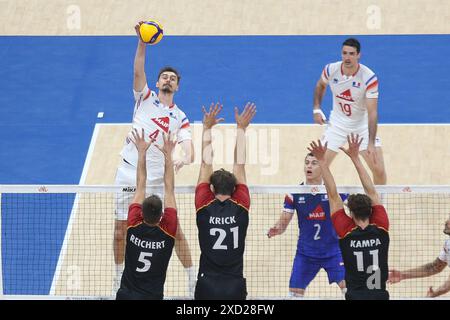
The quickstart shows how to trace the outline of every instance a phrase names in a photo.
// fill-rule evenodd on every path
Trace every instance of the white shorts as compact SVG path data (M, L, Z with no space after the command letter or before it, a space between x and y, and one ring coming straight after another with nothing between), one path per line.
M137 168L126 162L122 160L122 161L117 170L115 180L115 185L123 186L122 192L115 195L115 216L116 220L127 220L128 212L128 208L133 198L135 193L136 181L136 172ZM147 179L147 186L152 185L160 186L156 189L150 189L151 194L158 195L163 202L162 194L163 178L159 178L157 179Z
M368 127L357 129L343 129L340 127L333 126L331 123L328 123L324 133L321 139L322 143L328 142L327 148L333 151L338 152L340 147L344 146L347 142L347 135L352 134L350 133L359 134L360 139L362 136L363 140L360 147L360 151L367 150L369 133L368 132ZM375 147L381 147L381 139L377 136L375 139Z

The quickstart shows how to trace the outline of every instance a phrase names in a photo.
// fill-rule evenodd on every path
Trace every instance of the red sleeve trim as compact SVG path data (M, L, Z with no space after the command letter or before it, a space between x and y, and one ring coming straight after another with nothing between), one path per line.
M143 219L142 212L142 205L138 203L131 203L129 207L127 221L127 225L128 227L137 225L138 224L142 223Z
M190 127L190 123L189 122L184 124L183 124L180 129L184 129Z
M378 80L376 80L376 81L369 85L366 89L367 90L368 90L377 85L378 85Z
M149 91L146 96L145 96L143 100L145 101L151 94L151 90L149 88Z
M195 194L195 203L196 211L200 210L203 207L207 205L216 198L210 189L210 184L208 183L201 183L196 187Z
M243 207L248 211L250 208L250 196L248 187L244 184L237 184L234 192L231 198L233 200Z
M356 226L354 222L351 218L347 216L344 209L340 209L331 215L332 222L339 238L341 239L347 236L352 230L356 228Z
M174 208L165 208L162 218L159 224L160 229L167 234L173 238L175 238L177 230L177 210Z

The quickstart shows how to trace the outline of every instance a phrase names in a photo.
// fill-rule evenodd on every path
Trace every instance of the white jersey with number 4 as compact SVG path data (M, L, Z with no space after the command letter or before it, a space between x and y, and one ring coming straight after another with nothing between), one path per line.
M449 239L445 241L444 246L439 256L439 259L442 261L446 262L449 267L450 267L450 239Z
M343 70L342 61L326 65L321 76L323 81L330 85L333 97L333 106L329 120L332 125L347 129L360 129L368 126L368 117L365 98L378 98L378 80L374 72L363 64L359 64L357 71L352 76L347 76L343 74Z
M163 146L163 133L171 132L175 134L178 144L182 141L192 139L189 121L184 112L179 109L177 105L167 106L161 103L156 93L150 90L146 84L144 88L141 92L134 91L135 103L133 116L132 129L136 128L140 134L143 127L145 134L145 140L150 142L150 138L156 139L155 143L151 145L147 152L147 171L148 179L158 179L163 177L164 173L164 156L157 148L155 144ZM130 130L126 139L125 144L120 154L127 162L136 167L137 167L138 154L135 146L131 140L133 136Z

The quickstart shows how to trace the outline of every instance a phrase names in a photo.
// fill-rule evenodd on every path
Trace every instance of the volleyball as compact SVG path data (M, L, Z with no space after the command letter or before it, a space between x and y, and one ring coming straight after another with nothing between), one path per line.
M163 29L161 25L157 22L155 21L146 21L141 24L139 30L141 38L143 42L152 45L154 45L161 41L163 37Z

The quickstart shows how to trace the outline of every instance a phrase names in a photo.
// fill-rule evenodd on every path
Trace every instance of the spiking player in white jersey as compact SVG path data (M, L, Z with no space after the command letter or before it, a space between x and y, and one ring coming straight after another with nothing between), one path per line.
M360 44L358 40L351 38L344 41L342 49L342 61L328 64L324 67L322 74L315 87L313 113L315 122L322 125L326 123L326 118L321 109L321 104L328 84L333 96L333 106L327 127L321 140L329 144L325 158L330 165L339 150L346 142L349 134L354 133L364 138L360 148L360 152L372 172L374 184L379 185L386 184L386 175L380 139L376 136L378 119L377 111L378 97L378 80L374 72L364 65L359 63L360 55Z
M113 290L118 288L123 267L127 223L128 207L133 196L135 186L138 154L134 145L131 141L131 133L135 128L139 132L144 129L146 141L155 140L155 144L148 149L146 166L148 172L147 185L162 185L164 173L164 157L155 145L163 145L163 133L175 132L177 141L183 149L184 157L173 162L177 172L182 166L192 163L194 159L194 152L189 121L184 112L173 102L174 94L178 90L180 79L179 73L173 67L166 67L160 70L156 86L159 90L158 93L150 90L148 86L144 67L145 63L146 44L142 41L139 35L139 28L142 22L134 26L139 39L134 62L134 80L133 87L135 102L133 117L132 128L126 139L125 144L121 152L122 160L116 173L115 184L128 186L132 188L125 188L123 194L117 197L116 206L116 219L114 237L114 253L116 268L116 277ZM188 275L188 285L189 293L193 295L193 291L195 284L195 273L188 244L181 229L178 224L175 246L176 252Z
M426 264L419 267L403 271L399 271L395 269L391 269L389 273L389 282L393 284L402 281L402 280L418 278L427 277L437 274L443 271L447 266L450 267L450 238L444 242L444 245L438 257L432 262ZM427 293L427 297L433 298L450 292L450 275L445 282L440 286L438 288L434 289L430 286ZM443 233L450 236L450 217L446 220L444 228Z

